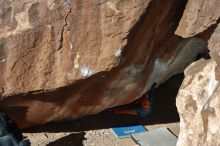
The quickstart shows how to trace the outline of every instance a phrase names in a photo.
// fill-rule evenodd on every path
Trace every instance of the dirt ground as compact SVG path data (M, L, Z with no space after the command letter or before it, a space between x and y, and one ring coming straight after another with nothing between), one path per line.
M151 130L160 127L166 127L170 129L174 134L178 136L179 132L179 118L175 104L175 100L177 92L183 78L182 74L173 77L169 80L157 88L153 105L153 110L151 114L147 117L143 118L127 115L115 115L110 112L106 111L96 115L87 116L78 120L72 121L60 122L54 123L50 123L45 125L23 130L24 136L31 140L32 146L126 146L133 146L137 145L129 138L121 139L116 138L110 129L112 127L118 126L135 125L143 125L149 130Z

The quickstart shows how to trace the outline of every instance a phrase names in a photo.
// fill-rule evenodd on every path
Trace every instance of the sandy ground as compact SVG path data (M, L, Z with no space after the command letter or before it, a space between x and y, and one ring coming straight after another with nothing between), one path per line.
M137 144L130 138L125 138L119 139L115 137L115 136L110 129L102 129L98 130L92 130L81 132L68 132L50 133L46 132L34 133L27 133L23 134L28 137L30 140L33 146L137 146ZM148 130L152 130L156 128L162 127L166 127L170 129L174 134L178 135L179 133L179 123L171 123L167 124L161 124L155 125L145 126Z
M50 123L45 125L23 130L24 136L31 140L32 146L133 146L137 145L129 138L121 139L116 138L110 129L112 127L118 126L135 125L143 125L149 130L151 130L160 127L165 127L169 128L172 132L178 136L179 132L179 118L175 104L175 98L180 85L183 78L183 74L175 76L159 87L157 88L155 97L153 105L153 109L152 113L148 117L142 118L137 117L128 115L116 115L109 112L105 111L99 114L85 117L78 120L72 121L63 122L55 123Z

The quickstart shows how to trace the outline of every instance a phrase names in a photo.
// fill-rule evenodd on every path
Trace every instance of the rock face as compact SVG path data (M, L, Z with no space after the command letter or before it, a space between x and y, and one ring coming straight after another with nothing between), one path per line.
M219 20L220 16L220 8L219 10L220 5L220 1L218 0L213 0L209 1L205 0L188 0L182 19L181 18L180 23L175 33L185 38L191 37L203 32L204 31L209 27L214 24Z
M198 53L203 53L207 44L203 40L196 38L184 39L173 34L175 30L186 4L186 0L130 0L128 1L122 0L34 0L18 1L5 0L0 2L0 98L0 110L8 113L18 123L20 127L27 127L52 121L58 120L79 118L84 115L93 114L114 106L128 103L139 97L150 88L153 82L161 83L174 74L181 72L194 60Z
M219 65L216 68L216 79L219 80L220 80L220 22L217 27L214 31L214 32L209 41L209 46L208 46L211 52L212 53L210 53L212 57L216 62Z
M186 9L178 27L175 33L185 38L194 36L203 38L208 41L208 46L210 53L212 59L208 60L201 60L191 65L185 71L185 78L179 91L177 99L177 106L181 121L180 122L180 133L178 142L178 146L190 146L194 145L205 146L216 146L220 145L220 126L219 122L220 118L220 101L219 97L220 93L220 48L220 26L219 22L220 14L220 1L216 0L209 1L201 0L189 0L187 4Z
M0 82L1 86L4 90L3 96L6 96L33 91L54 89L68 85L102 71L107 71L115 67L119 64L121 53L127 42L126 37L129 31L139 19L150 1L131 1L127 2L121 1L116 2L112 1L104 1L96 0L90 1L84 0L80 1L76 0L28 0L23 2L6 0L0 3L0 24L1 68L1 78Z
M219 57L220 49L219 51L220 43L220 37L219 24L209 40L209 46L211 57L214 59L206 60L201 60L190 65L185 71L185 78L182 84L178 94L177 101L177 106L181 121L180 122L180 133L178 142L178 146L190 146L194 145L205 146L209 146L220 145L220 122L219 124L220 116L220 81L220 72L219 68L220 62L219 63L220 55Z
M177 103L178 111L181 119L180 124L181 131L179 137L178 146L197 146L195 145L204 146L216 146L220 145L220 121L219 123L220 117L220 97L219 99L220 91L220 81L217 81L215 77L216 64L214 60L199 60L188 67L185 71L185 78L182 84L178 94Z

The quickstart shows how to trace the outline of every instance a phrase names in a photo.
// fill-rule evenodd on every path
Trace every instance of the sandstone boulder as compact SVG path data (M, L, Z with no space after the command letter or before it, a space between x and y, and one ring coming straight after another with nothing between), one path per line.
M219 122L220 118L220 101L219 97L220 93L220 68L219 70L220 62L220 49L219 51L220 43L220 26L219 22L220 14L220 1L216 0L209 1L203 0L189 0L186 6L183 16L180 21L179 25L175 33L185 38L194 37L199 37L203 39L208 41L208 49L210 50L211 60L201 60L191 65L185 71L185 78L182 84L177 97L177 106L181 121L180 122L180 133L178 142L178 146L192 146L196 145L203 146L215 146L220 145L220 131L220 126Z
M215 74L216 66L217 66L214 60L204 60L202 59L190 65L185 71L185 78L182 84L178 94L177 101L177 106L180 117L180 133L178 142L177 146L216 146L220 145L220 103L220 97L219 99L220 91L220 81L216 80Z
M97 113L107 108L128 103L139 97L150 88L153 82L161 83L173 75L180 72L195 59L198 53L203 53L207 44L203 40L195 38L186 39L173 35L185 7L186 0L118 0L46 0L35 0L17 1L5 0L0 2L0 97L0 110L6 112L18 123L20 127L27 127L52 121L67 119L74 119L85 115Z
M218 65L216 68L216 79L220 80L220 22L217 27L214 31L214 32L211 37L209 41L208 49L209 48L211 52L211 54L210 52L212 58L215 60Z
M184 37L185 38L192 37L207 30L210 26L214 25L219 21L220 15L220 8L219 10L220 5L220 1L218 0L188 0L184 13L177 29L175 33L180 36Z

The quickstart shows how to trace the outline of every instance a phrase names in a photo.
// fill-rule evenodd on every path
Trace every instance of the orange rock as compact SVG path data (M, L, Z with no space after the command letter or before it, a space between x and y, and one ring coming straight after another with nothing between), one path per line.
M65 2L56 0L21 2L5 0L0 2L0 76L0 94L1 98L0 103L0 110L8 113L18 123L20 127L28 127L53 121L78 118L85 115L97 113L107 108L128 103L135 100L148 90L154 82L159 84L166 80L173 75L183 71L195 58L197 54L203 52L206 47L206 43L200 39L193 38L189 39L183 39L173 34L185 7L186 1L172 0L141 0L137 1L125 0L111 1L89 0L70 0Z

